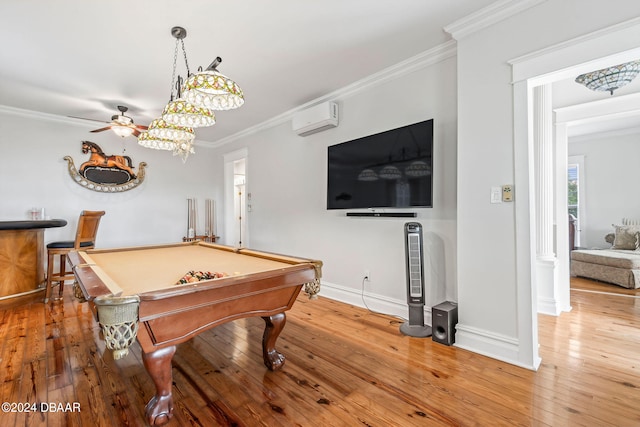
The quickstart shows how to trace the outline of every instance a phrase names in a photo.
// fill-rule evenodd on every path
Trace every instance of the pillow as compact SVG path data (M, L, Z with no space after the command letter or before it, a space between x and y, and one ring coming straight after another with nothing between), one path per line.
M639 250L640 225L626 226L622 226L614 225L615 234L612 249Z
M613 245L615 237L615 234L613 233L608 233L605 237L605 241L610 244Z

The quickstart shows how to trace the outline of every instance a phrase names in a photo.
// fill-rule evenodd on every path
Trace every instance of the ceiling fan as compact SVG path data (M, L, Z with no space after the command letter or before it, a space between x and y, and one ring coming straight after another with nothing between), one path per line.
M136 125L131 117L124 115L124 113L128 111L128 107L124 106L116 106L121 113L112 116L110 122L103 122L110 124L108 126L90 131L92 133L102 132L111 129L119 136L123 138L132 135L139 136L141 131L147 130L148 126ZM89 120L97 122L101 122L102 121L78 117L73 117L85 120Z

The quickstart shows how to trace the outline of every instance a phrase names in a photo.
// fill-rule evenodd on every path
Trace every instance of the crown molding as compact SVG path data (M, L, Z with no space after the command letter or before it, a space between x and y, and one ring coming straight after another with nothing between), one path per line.
M5 105L0 105L0 113L4 113L22 117L33 118L40 120L52 121L66 123L78 123L83 122L80 120L55 114L46 113L37 111L18 108Z
M444 27L444 31L450 34L455 40L459 40L481 30L546 1L548 0L500 0L493 3L488 6L462 18Z
M248 136L279 125L288 121L298 112L320 103L330 101L335 101L347 98L374 86L384 83L415 71L435 64L457 55L457 43L451 40L384 69L344 87L289 110L263 122L231 135L209 143L202 141L202 145L213 147L218 147Z

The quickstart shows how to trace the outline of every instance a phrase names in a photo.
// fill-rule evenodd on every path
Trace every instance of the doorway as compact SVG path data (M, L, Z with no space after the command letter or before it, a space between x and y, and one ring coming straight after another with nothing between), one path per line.
M239 247L249 247L249 231L247 211L247 198L248 178L247 174L248 156L248 149L241 149L228 154L224 156L224 179L225 207L224 212L225 234L222 239L223 243L230 246Z
M595 33L592 37L575 39L510 61L513 72L515 184L521 193L520 200L529 200L529 195L534 194L534 184L530 178L533 174L531 126L532 91L535 87L615 64L627 62L640 57L640 50L637 46L635 35L640 29L638 21L632 20ZM535 219L531 212L536 210L534 205L523 203L516 207L516 243L517 285L518 289L517 310L521 314L517 332L521 338L520 347L521 359L537 368L540 362L538 353L537 288L535 272L535 254L532 250L532 239L537 233ZM562 211L561 219L556 213L556 246L559 256L566 257L566 262L559 261L559 277L568 276L568 244L567 197L557 198L564 201L564 207L555 211ZM558 156L556 161L562 161L562 167L565 178L564 185L564 193L566 197L566 166L568 162L566 151L563 156ZM568 309L569 280L566 280L567 286L559 292L560 303L566 302ZM556 196L560 194L556 184ZM556 137L559 131L556 127Z

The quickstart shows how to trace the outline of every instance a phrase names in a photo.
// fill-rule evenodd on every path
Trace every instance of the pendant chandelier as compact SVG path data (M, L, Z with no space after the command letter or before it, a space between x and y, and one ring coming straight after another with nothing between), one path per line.
M152 149L172 151L174 156L180 156L185 163L187 158L187 157L195 152L193 146L193 139L179 140L178 141L169 139L150 136L148 132L143 132L138 138L138 142L141 146Z
M373 169L367 168L368 169L363 169L359 174L357 178L360 181L368 182L371 181L377 181L378 179L378 175Z
M195 137L194 128L215 125L215 113L211 110L224 110L241 106L244 102L243 93L236 83L219 73L215 68L222 61L218 56L205 71L191 75L184 45L184 39L188 33L184 28L176 26L171 29L172 36L176 39L174 54L170 96L170 101L163 109L161 117L152 122L147 132L141 133L138 140L140 145L149 148L173 151L173 155L179 155L185 162L189 154L195 153L193 148ZM180 44L186 67L187 81L183 84L182 76L176 75L179 46Z
M217 67L223 60L218 56L204 71L200 70L197 74L189 76L185 82L183 89L185 99L194 105L215 110L226 110L238 108L243 105L244 101L243 93L239 86L232 80L217 71Z
M384 179L391 180L396 180L401 178L402 177L402 173L400 171L396 166L392 165L388 165L384 167L383 167L379 174L380 177Z
M161 150L174 150L176 146L176 142L172 140L159 138L150 136L147 132L142 132L138 138L138 144L146 148Z
M167 122L162 119L155 119L150 124L147 132L149 136L161 139L172 140L177 142L180 141L193 141L195 138L195 134L193 128L175 125Z
M415 161L405 168L405 175L412 177L422 177L430 175L432 173L431 168L426 162L418 160L420 161Z
M138 138L138 144L144 147L161 150L168 150L173 151L174 155L180 155L185 163L189 154L193 153L193 142L195 138L194 130L191 128L174 125L166 122L162 119L155 119L150 124L147 131L140 134Z
M628 84L637 76L640 71L640 60L636 60L630 62L609 67L580 75L574 80L579 83L594 91L608 91L612 96L614 91Z
M178 156L182 158L183 162L186 162L188 156L195 153L193 146L193 141L180 141L175 143L175 145L172 151L174 156Z
M162 113L163 120L170 124L194 128L215 125L215 115L210 109L197 107L180 97L180 89L178 89L178 99L170 101L165 107ZM182 78L178 77L177 85L180 87Z
M176 74L178 51L178 46L180 43L188 77L190 75L190 71L185 48L184 43L187 33L184 28L176 26L171 29L172 36L176 39L174 52L170 102L166 106L163 111L162 116L166 122L183 126L197 127L210 126L215 123L215 117L213 113L210 109L195 106L184 100L181 95L182 78ZM176 96L174 101L174 89L177 91Z

